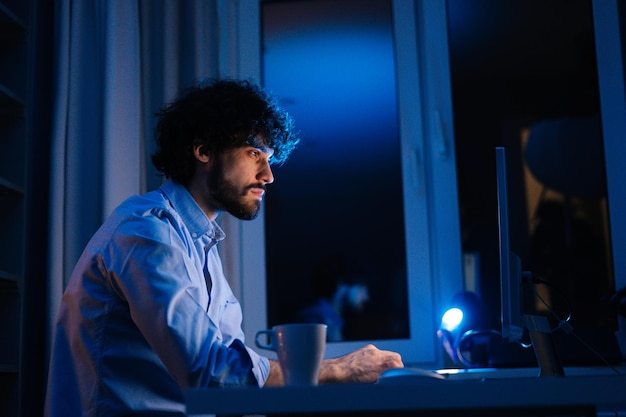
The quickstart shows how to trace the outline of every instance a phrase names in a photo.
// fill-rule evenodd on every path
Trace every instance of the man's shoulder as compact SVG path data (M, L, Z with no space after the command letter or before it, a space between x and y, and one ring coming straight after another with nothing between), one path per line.
M136 195L129 197L117 206L111 214L109 218L113 218L118 217L122 218L132 216L153 215L157 215L164 211L173 211L171 205L169 205L164 195L157 190L140 195Z
M99 232L108 235L120 234L125 235L131 234L132 235L151 230L157 231L160 228L170 227L173 224L180 223L179 217L174 209L163 195L157 191L152 191L145 194L132 196L128 198L124 201L110 214L101 227Z

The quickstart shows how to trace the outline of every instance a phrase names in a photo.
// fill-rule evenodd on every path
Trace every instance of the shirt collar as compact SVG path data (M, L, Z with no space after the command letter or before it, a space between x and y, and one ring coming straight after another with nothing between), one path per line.
M197 239L206 234L212 240L219 241L225 238L225 233L215 221L209 219L199 206L186 188L182 185L170 179L168 179L161 185L160 189L168 199L170 203L179 215L189 230L193 238Z

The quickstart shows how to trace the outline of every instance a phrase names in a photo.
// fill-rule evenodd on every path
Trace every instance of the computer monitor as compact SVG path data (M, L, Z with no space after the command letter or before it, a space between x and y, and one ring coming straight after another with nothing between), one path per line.
M508 204L506 157L505 147L496 147L496 173L499 240L500 274L501 296L501 328L503 338L510 342L519 342L523 335L524 326L522 322L521 307L521 262L519 256L512 251L510 247Z
M524 289L529 289L532 284L529 274L522 272L520 257L511 250L509 233L510 223L508 205L507 164L505 147L496 147L496 166L500 264L501 304L501 317L502 337L510 342L520 342L527 328L533 348L541 371L540 376L562 376L564 372L555 350L552 337L546 317L536 315L531 311L524 311L524 307L522 302Z

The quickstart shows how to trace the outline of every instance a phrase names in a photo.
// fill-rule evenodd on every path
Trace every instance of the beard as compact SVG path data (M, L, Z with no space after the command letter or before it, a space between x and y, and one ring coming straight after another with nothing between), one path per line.
M249 189L261 187L264 186L255 184L240 189L233 183L225 178L221 157L217 159L208 180L209 191L212 202L218 209L226 211L235 217L242 220L254 220L258 215L260 210L261 202L257 200L246 202L245 197Z

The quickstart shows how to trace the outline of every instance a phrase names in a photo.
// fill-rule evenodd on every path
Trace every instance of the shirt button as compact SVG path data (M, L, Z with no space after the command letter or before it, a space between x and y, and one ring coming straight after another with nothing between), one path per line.
M193 232L195 233L192 233L192 237L195 238L197 238L197 233Z

